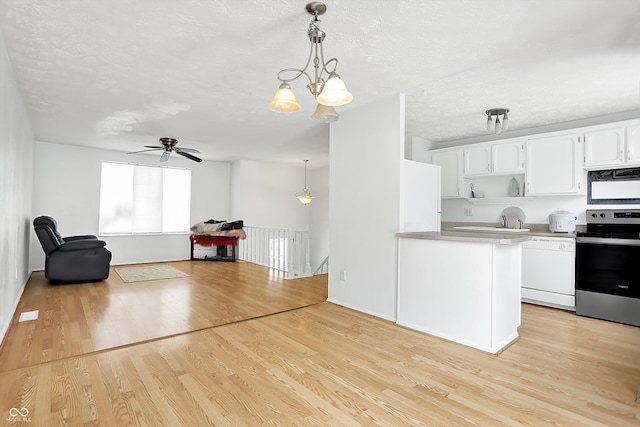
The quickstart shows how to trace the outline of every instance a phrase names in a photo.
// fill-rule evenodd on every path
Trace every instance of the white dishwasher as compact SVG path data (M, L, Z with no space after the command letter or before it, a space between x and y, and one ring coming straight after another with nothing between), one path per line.
M534 236L532 240L522 244L522 301L575 311L575 238L543 237Z

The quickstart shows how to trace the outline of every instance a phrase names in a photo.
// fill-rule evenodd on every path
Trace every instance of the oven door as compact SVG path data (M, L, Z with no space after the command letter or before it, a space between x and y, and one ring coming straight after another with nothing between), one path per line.
M640 298L640 238L613 238L585 236L577 236L576 241L576 290L594 292L636 298Z

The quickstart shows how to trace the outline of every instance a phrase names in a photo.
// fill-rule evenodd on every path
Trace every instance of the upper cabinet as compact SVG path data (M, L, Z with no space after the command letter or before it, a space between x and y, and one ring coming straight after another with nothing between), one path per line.
M627 163L640 164L640 125L635 125L626 127L626 159Z
M625 128L616 128L585 133L585 155L584 157L585 167L608 165L621 165L625 163Z
M595 131L585 133L585 146L584 165L586 169L613 168L640 165L640 125L621 127Z
M640 167L640 120L634 119L617 122L515 138L492 142L485 142L430 151L432 163L441 165L442 174L442 197L447 198L468 197L470 181L485 181L493 183L512 175L524 174L525 196L578 195L585 194L585 170L615 169L629 167ZM518 181L523 177L515 177Z
M525 159L524 140L510 143L494 144L492 146L492 169L493 173L509 174L524 173L525 167Z
M435 150L431 151L431 163L437 165L441 166L441 198L454 198L461 197L462 171L462 149L443 149L441 150Z
M524 161L524 142L518 140L517 142L482 144L475 145L464 149L464 176L468 177L495 174L513 174L524 173L525 162Z
M580 134L568 134L526 140L526 185L525 196L532 196L572 194L583 194L581 154L580 139Z

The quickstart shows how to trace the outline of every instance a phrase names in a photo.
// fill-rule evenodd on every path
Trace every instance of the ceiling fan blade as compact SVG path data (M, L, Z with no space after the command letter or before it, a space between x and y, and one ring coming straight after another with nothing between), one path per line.
M175 146L174 151L178 152L181 151L189 153L194 153L201 154L200 150L189 148L180 147L176 147Z
M161 162L165 162L168 161L170 155L170 151L164 151L159 161Z
M153 148L145 150L136 151L132 152L128 152L127 154L132 154L145 152L152 151L156 151L161 149L165 149L162 147L156 147L158 148Z
M184 157L197 162L202 162L202 159L199 158L188 153L181 151L175 150L177 154L178 154Z
M155 146L145 145L145 147L150 148L163 149L166 147L162 146Z

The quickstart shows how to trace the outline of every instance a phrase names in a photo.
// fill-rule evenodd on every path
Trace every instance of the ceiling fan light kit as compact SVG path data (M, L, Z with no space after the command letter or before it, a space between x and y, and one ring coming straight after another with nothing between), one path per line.
M493 108L485 111L485 113L487 116L487 132L493 132L496 134L500 134L504 131L508 131L509 121L508 114L510 110L507 108ZM502 123L500 120L500 116L504 117L503 118ZM495 122L492 120L495 115Z
M310 83L306 86L319 104L311 117L326 123L338 120L339 116L332 107L344 105L352 101L353 97L340 77L336 72L338 65L338 61L335 57L324 62L323 43L326 34L319 27L320 21L318 17L326 12L326 5L320 2L313 2L306 5L306 11L313 16L309 25L308 34L311 45L308 59L303 69L295 68L286 68L277 73L277 77L281 84L269 106L272 111L288 114L298 112L301 108L291 88L290 83L305 75ZM313 57L313 78L306 72L312 62ZM332 109L322 109L321 106Z
M164 162L168 161L171 153L173 152L190 160L200 163L202 159L192 154L201 154L200 151L192 148L180 147L176 147L178 140L174 138L164 137L159 139L161 146L149 146L151 145L144 146L148 149L133 152L129 152L126 154L132 154L160 150L164 150L159 161Z

